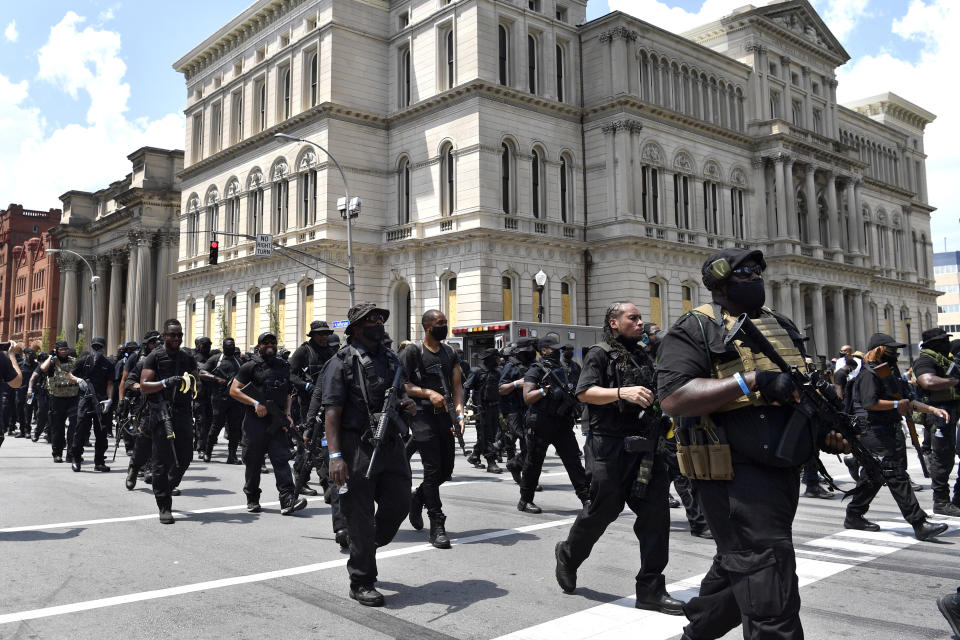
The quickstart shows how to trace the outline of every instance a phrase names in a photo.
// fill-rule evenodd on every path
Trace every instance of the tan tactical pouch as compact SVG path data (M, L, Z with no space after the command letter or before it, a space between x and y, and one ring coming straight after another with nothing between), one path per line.
M730 445L722 443L712 423L707 419L686 430L691 444L681 444L679 438L677 446L677 457L680 470L685 477L701 480L732 480L734 476L733 472Z

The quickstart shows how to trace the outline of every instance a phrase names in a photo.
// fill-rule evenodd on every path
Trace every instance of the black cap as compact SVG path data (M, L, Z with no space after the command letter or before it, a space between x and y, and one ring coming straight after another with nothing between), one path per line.
M98 346L102 348L105 347L106 342L104 337L100 337L99 336L92 339L91 346Z
M548 335L540 339L538 343L538 349L542 350L542 349L546 348L557 349L559 345L558 339L554 335Z
M886 346L896 348L902 348L907 346L903 343L896 342L893 337L885 333L875 333L870 337L867 348L869 351L881 346Z
M383 315L385 321L389 316L389 310L377 307L374 303L367 302L360 303L350 308L348 312L347 317L349 324L345 331L345 335L352 335L354 325L360 322L368 315L374 312L379 312Z
M195 339L195 345L206 344L212 344L212 340L209 337L205 336L200 336Z
M65 348L69 348L69 346L67 342L63 340L59 340L54 344L55 349Z
M922 343L932 342L943 339L943 340L947 340L953 335L948 333L940 327L933 327L922 332Z
M160 334L157 330L152 330L145 333L142 342L144 343L152 341L150 340L155 340L160 338Z
M334 332L333 331L325 320L312 320L307 336L311 336L315 333L322 335L328 335Z
M492 358L499 358L499 351L494 348L487 348L482 352L481 356L481 360L486 360Z
M327 342L328 346L335 347L339 347L341 341L340 337L335 332L327 336Z
M535 338L520 338L516 343L514 347L514 353L519 352L527 351L531 352L536 350L537 346Z
M574 344L566 343L562 346L562 350L575 350Z
M732 247L723 249L712 254L704 263L701 270L704 285L709 289L711 289L727 278L718 277L713 267L714 263L719 260L725 260L731 269L735 269L741 264L749 259L754 260L764 271L767 265L764 259L762 251Z
M124 343L124 347L127 348L135 348L139 347L139 344L134 340L129 340Z
M262 333L258 337L257 344L264 344L267 338L272 338L275 343L277 340L277 336L271 331L267 331Z

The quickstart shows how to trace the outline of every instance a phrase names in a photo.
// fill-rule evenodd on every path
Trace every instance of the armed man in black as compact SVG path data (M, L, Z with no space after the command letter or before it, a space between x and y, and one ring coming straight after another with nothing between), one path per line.
M205 449L212 421L211 384L201 384L193 404L194 424L194 448L198 455L202 455ZM195 359L198 371L202 370L205 364L211 356L212 340L206 336L200 336L195 339L195 350L184 349Z
M565 468L578 498L587 506L589 485L584 468L580 460L580 451L573 430L578 405L573 386L569 383L561 363L559 344L555 337L548 336L538 341L541 359L531 364L524 377L523 399L528 408L525 420L526 453L522 469L518 510L536 514L542 511L533 501L548 447L553 445Z
M120 388L121 400L118 409L119 419L125 419L129 414L132 402L141 399L139 388L139 378L142 371L143 362L148 354L160 344L161 338L159 331L150 330L143 337L143 341L138 348L128 355L124 362L120 380ZM136 435L124 431L123 436L125 449L128 455L133 455L135 446ZM136 390L132 390L132 386L126 382L134 370L137 370Z
M178 486L192 459L194 450L193 446L192 401L197 382L197 361L181 348L183 332L181 323L175 319L169 319L164 323L163 346L149 353L143 363L140 383L140 392L147 397L149 413L146 424L152 439L152 456L154 461L152 485L162 524L174 524L172 512L172 496L179 493Z
M290 466L291 454L288 430L293 424L290 414L290 368L288 362L277 356L277 337L270 331L259 334L257 346L257 355L241 366L230 387L230 397L247 407L243 421L245 477L244 492L247 498L247 512L258 513L262 510L259 503L261 467L265 454L270 455L280 499L281 515L290 515L306 506L307 500L297 496Z
M464 390L470 392L475 411L475 419L477 439L472 453L467 460L479 468L483 468L480 462L481 457L487 459L486 472L498 474L503 472L496 463L497 453L494 447L500 425L500 409L499 383L501 371L498 365L499 355L496 349L490 348L483 352L481 360L483 366L473 369L464 384Z
M660 412L655 406L653 387L654 366L640 343L643 325L637 306L627 302L614 302L606 311L603 330L604 340L587 351L576 391L578 399L589 406L589 433L585 458L590 468L589 502L573 524L566 540L556 545L556 577L562 589L570 594L576 587L576 572L610 523L618 517L626 503L636 515L634 530L640 544L641 566L636 578L636 607L679 616L683 603L671 597L666 591L663 571L668 563L669 511L667 496L670 479L664 460L657 452L667 428Z
M14 437L27 438L31 436L31 426L35 405L27 402L28 383L38 365L35 350L29 347L23 349L22 360L18 363L22 376L23 383L16 389L19 431Z
M76 382L69 378L69 374L76 362L75 358L69 356L69 348L66 341L56 341L55 346L55 353L40 366L40 371L48 377L47 384L50 405L49 412L49 431L54 463L63 463L63 452L68 440L71 447L77 416L77 412L79 388ZM68 458L73 456L68 450Z
M506 439L502 448L508 455L506 466L517 484L521 483L523 465L526 455L525 426L526 405L523 400L524 375L536 356L536 340L531 338L521 338L514 346L502 371L499 382L500 406L506 425Z
M912 525L917 539L926 540L943 533L949 526L945 523L931 523L917 501L907 469L906 444L902 426L903 417L912 415L914 411L931 414L946 425L951 417L945 410L906 398L901 387L901 376L897 365L899 349L906 346L887 334L877 333L871 336L860 373L850 386L851 391L847 398L854 413L867 418L870 428L861 436L861 443L880 460L880 470L863 467L860 472L860 489L847 504L844 528L877 531L880 527L864 517L873 499L885 483L888 487L905 520Z
M410 506L410 523L417 530L423 529L422 508L426 506L430 522L430 543L437 548L448 549L451 545L445 530L445 520L438 488L452 476L455 456L454 446L455 428L462 435L464 428L464 405L461 369L452 348L442 342L447 337L448 329L446 316L437 309L425 311L421 319L425 334L422 345L411 344L399 355L407 376L406 393L417 403L417 413L412 426L413 437L419 450L423 467L423 481L413 494Z
M337 350L329 345L329 336L334 333L325 320L313 320L310 325L308 340L303 342L290 357L289 361L291 369L291 382L296 392L292 406L292 416L295 423L305 423L310 406L312 393L317 383L320 370ZM308 473L302 485L297 487L298 494L316 496L318 492L305 482L310 478ZM294 462L294 470L298 469L303 465L306 452L299 442Z
M931 452L928 458L933 492L933 510L935 514L960 517L960 477L955 483L951 494L949 481L957 456L956 425L960 412L960 392L957 387L960 382L960 371L950 356L950 335L939 326L923 331L920 354L913 364L913 372L927 404L943 410L951 416L952 424L938 417L931 427L932 437Z
M401 405L412 415L416 409L413 402L402 397L404 377L398 357L383 345L384 323L390 312L371 303L361 303L348 310L349 324L344 333L352 337L349 345L336 354L324 371L322 384L331 481L341 488L340 504L348 524L350 555L347 565L350 582L350 597L367 606L384 606L384 597L375 587L377 576L376 551L391 542L409 510L411 495L411 473L402 438L407 429L399 414ZM371 467L376 429L383 412L388 413L388 421ZM392 406L384 406L388 396L393 398Z
M78 384L81 396L78 406L78 422L72 444L72 471L80 472L84 445L88 440L92 425L95 437L94 450L94 469L99 472L110 472L105 463L105 454L108 447L107 438L110 427L104 420L104 414L108 411L112 403L113 385L113 366L104 353L105 341L103 337L95 337L91 344L91 349L80 357L69 374L70 379Z
M36 424L31 438L32 442L38 442L40 438L47 430L49 418L49 397L47 387L47 377L41 370L42 364L51 357L48 353L44 352L37 357L37 365L29 378L24 378L24 384L27 388L27 403L33 407L36 420ZM46 437L48 441L50 437L48 433Z
M11 392L22 386L24 379L18 363L15 357L11 357L9 350L16 347L16 342L12 341L4 345L0 352L0 387ZM0 429L0 446L3 442L5 429ZM0 410L6 409L0 405Z
M661 343L658 356L657 393L663 410L675 419L681 470L692 480L718 548L713 564L701 583L700 594L682 607L689 621L683 639L698 640L718 638L742 623L744 639L802 639L803 631L799 616L800 598L791 526L799 500L800 467L815 454L813 423L801 423L810 433L795 450L779 449L782 437L795 409L797 391L790 373L781 373L768 357L737 340L725 340L740 314L746 314L787 363L804 370L803 338L789 319L764 307L765 291L761 275L766 266L762 252L731 248L714 253L702 267L703 283L712 292L713 304L704 304L681 317ZM820 445L831 451L849 450L849 444L832 431ZM697 450L691 470L686 447Z
M208 391L212 412L209 432L204 443L202 457L204 462L210 462L214 447L222 430L226 430L228 445L226 464L241 464L237 451L242 435L243 406L231 397L230 392L231 384L241 368L241 363L234 339L228 336L223 342L221 353L211 356L203 365L200 371L200 377Z

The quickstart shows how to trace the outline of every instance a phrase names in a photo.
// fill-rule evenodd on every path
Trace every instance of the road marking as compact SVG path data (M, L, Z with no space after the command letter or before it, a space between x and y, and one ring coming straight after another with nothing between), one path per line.
M46 524L18 526L0 529L0 534L63 528L73 528L94 525L155 519L159 516L154 512L153 514L96 519ZM173 510L174 514L185 516L209 513L222 512L246 509L246 504L191 510ZM506 481L500 478L482 478L475 480L448 482L441 486L448 487L466 486L484 483L498 483ZM262 507L275 506L279 505L280 501L260 502ZM567 474L564 472L554 472L541 475L541 478ZM322 501L322 497L308 499L308 504Z
M171 597L185 594L265 581L281 578L312 573L346 565L347 557L334 560L266 572L233 577L99 599L4 614L0 615L0 625L9 623L67 614L156 599ZM502 530L451 540L452 545L468 544L545 529L569 525L574 522L575 518L560 519L515 528ZM422 544L377 553L378 560L434 550L431 544Z
M688 621L682 616L673 616L635 609L635 596L628 596L616 601L589 608L582 611L501 636L494 640L556 640L559 636L566 640L601 638L605 640L634 639L640 634L646 640L664 640L681 634ZM829 557L845 557L823 552L830 549L848 553L852 546L871 549L871 554L855 560L845 558L846 562L831 562L801 556L797 556L797 571L800 587L807 586L856 566L918 543L910 526L902 522L880 522L883 532L870 532L846 530L797 545L798 552ZM699 574L668 585L667 590L675 597L686 600L698 595L700 582L705 574ZM882 542L883 546L869 542Z

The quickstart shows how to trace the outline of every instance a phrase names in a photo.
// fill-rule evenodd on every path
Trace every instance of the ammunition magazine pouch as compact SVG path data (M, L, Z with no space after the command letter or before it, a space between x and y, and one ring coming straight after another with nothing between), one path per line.
M730 480L734 478L730 445L722 442L712 422L706 421L677 427L677 459L681 474L688 478L702 480Z

